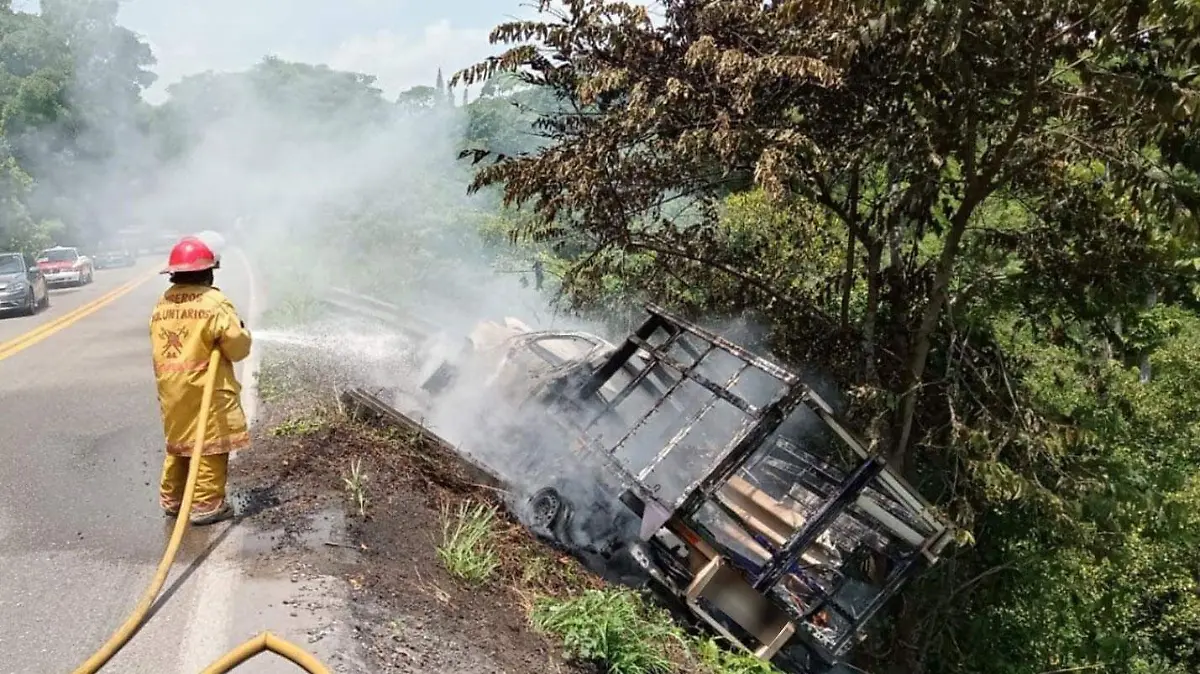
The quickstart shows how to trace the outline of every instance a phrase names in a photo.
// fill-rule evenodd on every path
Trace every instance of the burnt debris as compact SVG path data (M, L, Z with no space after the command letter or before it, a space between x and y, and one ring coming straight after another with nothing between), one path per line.
M388 394L396 405L356 392L358 403L410 427L421 417L436 430L458 428L451 440L464 459L511 490L510 507L537 535L567 550L612 580L650 586L701 624L766 659L807 674L834 667L864 636L871 620L885 603L923 570L936 563L955 533L926 501L849 430L826 401L792 371L658 307L649 306L647 320L618 346L585 332L532 330L514 319L478 324L453 358L434 357L417 369L426 375ZM476 418L466 432L451 419Z

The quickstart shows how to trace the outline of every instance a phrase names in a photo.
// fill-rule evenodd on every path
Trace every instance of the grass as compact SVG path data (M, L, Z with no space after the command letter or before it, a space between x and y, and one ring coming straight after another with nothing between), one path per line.
M286 397L295 390L296 386L294 382L290 381L290 372L286 362L273 359L264 358L256 373L257 392L261 401L268 403L277 401Z
M659 610L647 605L637 593L622 589L587 590L575 597L566 599L543 597L536 602L530 618L536 628L561 640L567 655L571 658L603 664L611 674L670 674L677 670L672 645L682 646L684 639L681 630Z
M497 512L494 507L479 503L462 502L455 511L445 504L442 509L442 544L437 547L437 554L450 574L469 583L482 583L493 576L500 564L499 556L495 548L495 531Z
M277 425L270 429L270 434L277 437L284 436L301 436L310 434L319 431L326 427L326 421L315 415L303 415L301 416L289 419Z
M305 324L319 318L323 313L323 307L319 301L309 294L297 294L278 301L275 305L264 311L261 317L262 324L275 328L288 327Z
M715 638L690 638L688 644L691 655L698 661L701 671L710 674L779 674L779 670L769 663L748 652L740 650L729 650L721 646Z
M368 501L365 484L369 476L362 470L362 461L360 457L351 461L349 474L343 477L344 486L358 510L360 517L366 517Z
M559 639L569 657L594 663L611 674L779 674L779 670L747 651L725 649L714 637L695 637L684 632L665 611L648 603L635 591L622 588L588 589L575 596L565 598L545 596L536 601L530 618L536 628Z

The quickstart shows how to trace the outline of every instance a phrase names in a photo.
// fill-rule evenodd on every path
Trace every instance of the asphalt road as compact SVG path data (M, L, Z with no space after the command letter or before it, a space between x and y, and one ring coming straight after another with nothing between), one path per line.
M135 269L98 270L95 283L84 288L53 291L51 308L32 317L0 318L0 673L70 672L100 646L125 619L151 579L171 530L158 508L155 496L163 442L149 353L148 316L166 281L152 273L161 260L144 258ZM299 589L285 578L249 578L240 570L242 549L253 543L236 523L189 531L165 592L170 595L148 624L104 671L138 674L195 673L221 654L265 628L306 645L302 636L321 615L304 622L281 604ZM245 316L254 303L247 265L230 261L218 273L218 283ZM263 667L260 659L238 671L292 672L277 662ZM102 306L89 312L89 304L99 300ZM26 335L45 336L34 344ZM111 293L125 286L125 292L114 298Z

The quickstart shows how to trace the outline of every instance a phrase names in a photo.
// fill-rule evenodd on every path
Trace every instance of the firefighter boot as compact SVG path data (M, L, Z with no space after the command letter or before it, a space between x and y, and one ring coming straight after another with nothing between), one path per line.
M234 509L224 500L220 506L215 509L205 512L193 513L190 518L190 521L193 526L204 526L214 524L234 517Z

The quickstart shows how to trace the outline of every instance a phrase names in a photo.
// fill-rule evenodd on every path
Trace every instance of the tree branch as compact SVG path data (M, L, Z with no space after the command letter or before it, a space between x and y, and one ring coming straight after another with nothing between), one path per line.
M1037 95L1036 74L1031 71L1031 80L1013 122L1000 145L993 147L985 154L983 167L980 174L968 177L967 188L962 201L952 217L937 264L934 283L924 310L919 328L914 338L900 409L900 433L889 458L902 472L906 451L911 437L916 408L920 393L920 386L932 344L932 336L948 297L950 283L959 248L968 223L976 207L992 193L996 186L993 181L1029 123Z

